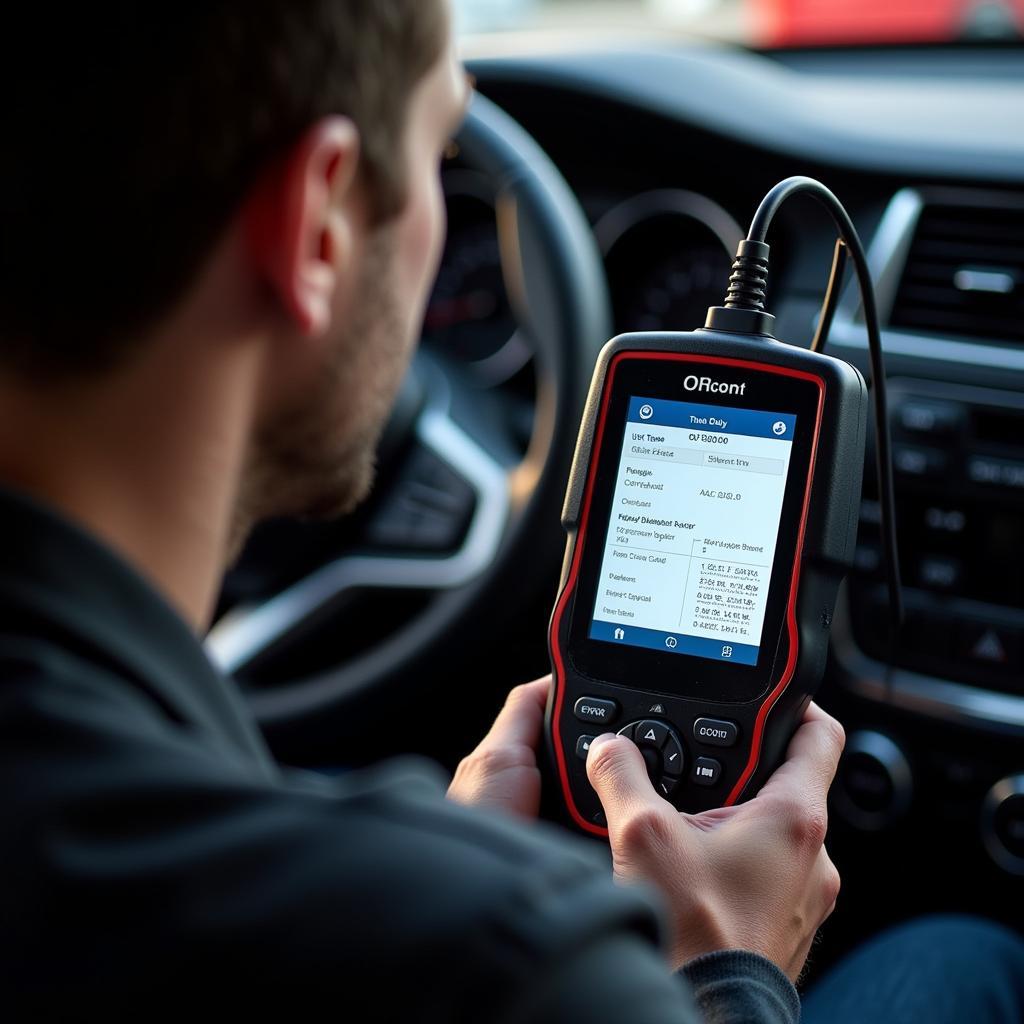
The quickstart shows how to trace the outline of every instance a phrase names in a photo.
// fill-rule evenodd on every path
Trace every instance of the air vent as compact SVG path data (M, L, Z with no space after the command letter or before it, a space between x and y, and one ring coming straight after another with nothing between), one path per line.
M1024 344L1024 202L1014 206L979 206L927 203L921 212L891 312L890 326L930 334Z

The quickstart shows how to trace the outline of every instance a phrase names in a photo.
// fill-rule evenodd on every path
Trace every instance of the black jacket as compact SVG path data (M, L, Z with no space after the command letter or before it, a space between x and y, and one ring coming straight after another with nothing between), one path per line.
M705 956L687 967L688 981L667 971L658 948L661 911L653 892L614 885L590 845L544 825L529 826L447 802L443 772L430 762L409 758L332 779L276 765L235 685L215 671L196 636L148 583L99 542L39 504L6 490L0 493L0 703L0 998L7 1019L139 1019L202 1012L217 1002L260 1020L286 1007L289 1020L312 1018L413 1021L686 1022L700 1020L695 1000L713 1021L794 1021L800 1012L794 989L777 968L754 954L733 952Z

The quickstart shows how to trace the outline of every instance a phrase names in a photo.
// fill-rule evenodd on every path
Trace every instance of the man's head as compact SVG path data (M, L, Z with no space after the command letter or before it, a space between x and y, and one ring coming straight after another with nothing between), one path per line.
M5 100L4 156L0 162L0 373L42 388L55 382L81 384L125 372L145 357L150 339L196 292L215 261L231 260L244 307L245 331L265 339L242 493L244 519L280 512L334 512L353 504L368 487L371 453L409 355L439 254L445 220L437 164L465 104L465 80L452 54L446 0L206 0L202 3L85 5L20 13L6 26L0 51Z

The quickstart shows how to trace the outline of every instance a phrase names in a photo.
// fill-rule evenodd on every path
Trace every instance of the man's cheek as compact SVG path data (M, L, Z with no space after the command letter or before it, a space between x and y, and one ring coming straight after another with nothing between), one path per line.
M428 287L432 286L437 274L444 247L447 230L447 209L444 194L438 177L431 195L431 234L428 279Z
M437 273L443 247L446 217L443 196L438 184L419 194L410 208L404 248L407 255L407 261L403 272L410 309L416 311L421 316Z

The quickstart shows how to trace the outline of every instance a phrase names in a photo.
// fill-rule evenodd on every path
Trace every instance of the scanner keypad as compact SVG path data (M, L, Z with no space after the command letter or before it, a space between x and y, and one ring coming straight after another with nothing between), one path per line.
M685 749L676 731L664 722L652 719L630 722L617 732L632 740L641 749L653 787L664 797L669 797L679 783L685 769L686 755Z

